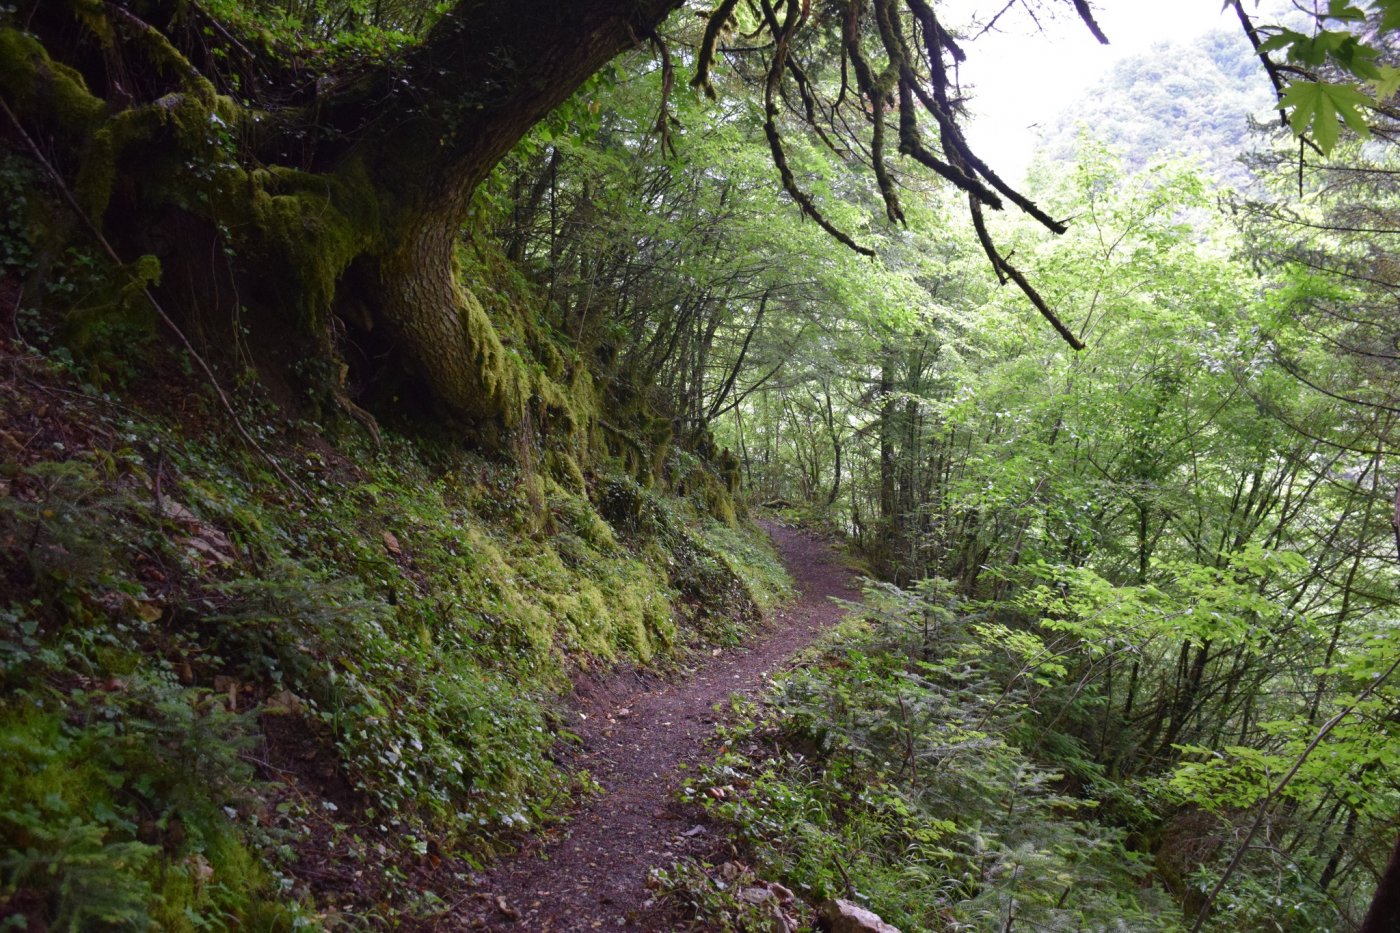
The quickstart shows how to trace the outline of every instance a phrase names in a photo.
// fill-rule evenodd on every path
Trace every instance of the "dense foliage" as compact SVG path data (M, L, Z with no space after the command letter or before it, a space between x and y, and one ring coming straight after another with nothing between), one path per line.
M45 2L3 8L0 25L0 341L0 906L14 922L58 929L435 923L469 872L589 786L554 760L569 733L554 711L570 675L622 663L665 667L692 648L736 642L785 584L746 514L755 503L846 535L877 583L843 630L723 738L726 750L691 786L735 832L743 860L812 901L850 895L908 929L1343 929L1361 924L1400 830L1395 473L1397 225L1393 123L1395 2L1329 3L1301 27L1258 24L1233 3L1287 117L1245 169L1220 177L1244 129L1228 122L1251 61L1216 41L1123 65L1088 116L1111 138L1050 147L1022 193L965 143L955 65L976 35L927 1L724 3L662 20L676 2L582 0L520 31L505 4L348 0ZM663 880L710 925L764 925L699 863L673 867ZM1162 159L1165 139L1212 139L1208 165ZM1063 7L1097 30L1087 3Z
M785 366L786 386L758 389L721 434L762 454L744 460L760 495L851 533L879 575L905 588L871 595L876 625L835 642L810 672L793 676L701 784L715 811L740 827L759 866L818 898L853 893L915 928L1003 929L1017 919L1038 928L1352 929L1361 923L1397 835L1396 760L1395 491L1385 467L1393 401L1392 153L1373 143L1310 173L1300 202L1291 159L1259 160L1251 199L1226 195L1222 213L1210 181L1183 164L1151 162L1135 173L1083 139L1077 165L1043 172L1038 199L1076 224L1058 240L1027 229L1007 237L1089 349L1074 354L1016 301L969 278L924 280L923 314L883 330L825 333ZM975 255L976 243L944 244L945 256Z

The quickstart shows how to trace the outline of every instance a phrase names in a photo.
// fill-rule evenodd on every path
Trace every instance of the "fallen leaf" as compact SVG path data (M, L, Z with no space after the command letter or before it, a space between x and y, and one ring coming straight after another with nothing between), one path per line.
M164 517L169 518L187 526L196 526L200 524L199 520L193 512L177 501L166 496L160 499L157 511Z
M297 713L302 707L302 701L298 696L289 690L284 689L268 697L263 710L269 713Z
M134 615L143 622L152 623L160 619L163 614L163 608L159 603L133 600L131 606Z

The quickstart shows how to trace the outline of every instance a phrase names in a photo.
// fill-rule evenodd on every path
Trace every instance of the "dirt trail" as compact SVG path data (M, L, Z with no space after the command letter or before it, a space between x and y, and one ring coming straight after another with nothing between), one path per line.
M844 614L829 598L856 599L853 577L828 543L805 533L775 525L765 525L797 586L797 598L773 614L764 630L744 647L722 651L681 682L648 684L627 674L575 698L576 731L584 742L578 763L589 770L606 791L579 810L552 838L540 839L481 878L480 896L462 905L454 920L465 929L562 931L666 929L665 921L650 904L645 875L654 866L668 867L681 854L713 848L714 842L672 798L682 778L678 765L695 762L716 721L713 707L736 693L755 695L764 690L767 676Z

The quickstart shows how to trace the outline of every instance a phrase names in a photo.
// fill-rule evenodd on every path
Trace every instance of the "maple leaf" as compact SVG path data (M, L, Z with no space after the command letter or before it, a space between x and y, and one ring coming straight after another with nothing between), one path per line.
M1338 141L1342 122L1363 138L1370 135L1365 112L1374 106L1374 100L1354 85L1307 81L1294 81L1288 88L1280 100L1279 109L1290 110L1289 121L1295 135L1301 137L1309 132L1324 155L1329 154Z

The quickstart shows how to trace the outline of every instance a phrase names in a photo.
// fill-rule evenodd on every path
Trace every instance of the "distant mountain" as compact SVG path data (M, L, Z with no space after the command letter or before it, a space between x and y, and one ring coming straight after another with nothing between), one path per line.
M1274 119L1272 87L1246 39L1239 31L1215 30L1192 42L1165 42L1117 64L1108 76L1050 122L1041 135L1037 158L1050 162L1073 158L1082 131L1122 153L1131 169L1138 169L1154 159L1176 155L1198 155L1221 182L1243 185L1249 176L1236 157L1260 143L1262 138L1249 132L1249 116L1264 121Z

